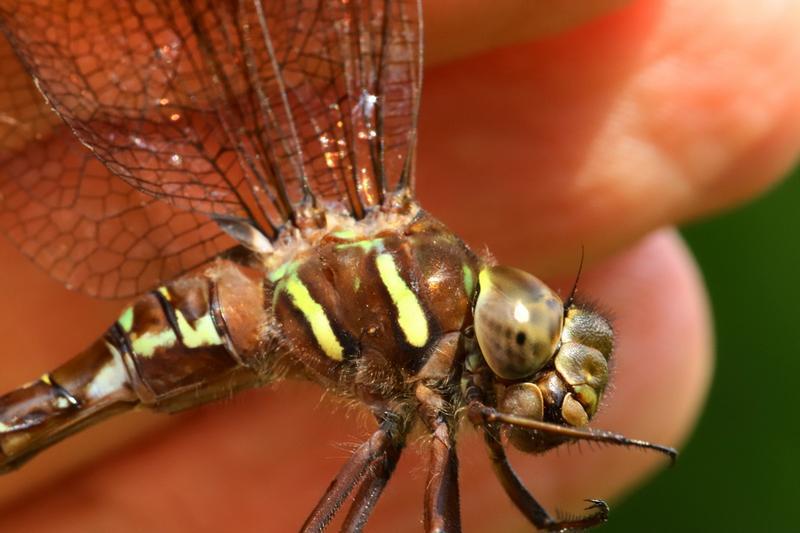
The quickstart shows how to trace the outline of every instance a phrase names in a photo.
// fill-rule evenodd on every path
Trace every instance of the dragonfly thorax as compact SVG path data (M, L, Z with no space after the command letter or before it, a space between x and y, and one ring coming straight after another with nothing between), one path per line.
M411 217L393 219L393 223L376 224L373 231L337 229L328 233L314 246L308 247L293 255L273 270L269 276L268 292L280 336L298 361L313 375L324 381L352 391L358 376L381 376L381 387L386 388L388 382L396 382L399 387L423 368L443 337L460 332L468 315L477 272L480 268L479 259L441 224L421 210Z

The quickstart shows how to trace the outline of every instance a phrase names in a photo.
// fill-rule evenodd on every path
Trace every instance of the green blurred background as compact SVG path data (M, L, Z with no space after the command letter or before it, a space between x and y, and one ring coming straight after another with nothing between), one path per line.
M800 372L800 244L800 168L786 181L756 202L709 220L688 225L683 232L703 271L714 310L717 348L716 373L706 408L690 441L683 447L676 467L668 469L616 505L605 531L800 531L800 458L797 426Z

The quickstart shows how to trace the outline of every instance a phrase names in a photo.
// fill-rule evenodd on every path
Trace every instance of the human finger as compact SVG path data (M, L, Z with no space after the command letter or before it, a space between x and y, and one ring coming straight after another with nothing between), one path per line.
M638 2L560 35L496 50L430 69L426 74L420 130L419 191L423 205L448 204L456 208L435 212L457 232L477 247L488 243L499 258L509 257L522 247L527 251L524 262L536 265L537 272L558 273L570 267L581 244L590 259L618 250L660 226L704 215L753 196L785 174L800 150L800 24L800 2L781 1L754 11L747 2L689 2L677 1Z

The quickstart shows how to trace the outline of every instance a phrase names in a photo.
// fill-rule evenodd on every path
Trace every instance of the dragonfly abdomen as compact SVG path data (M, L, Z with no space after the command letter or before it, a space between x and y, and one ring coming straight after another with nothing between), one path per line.
M65 364L53 371L42 375L39 379L0 397L0 473L15 469L40 451L88 425L120 412L130 409L139 403L139 399L133 389L126 366L119 353L107 338L102 338Z
M0 473L17 467L41 450L80 429L111 415L139 406L166 411L175 411L231 395L240 389L262 384L269 379L268 366L260 356L261 342L259 337L264 318L262 282L247 276L239 266L223 261L219 261L201 275L179 279L141 297L125 309L103 337L65 364L35 381L0 397Z

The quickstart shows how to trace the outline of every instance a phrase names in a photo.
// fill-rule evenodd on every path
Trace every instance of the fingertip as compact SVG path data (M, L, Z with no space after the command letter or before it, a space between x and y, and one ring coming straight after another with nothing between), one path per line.
M659 227L702 216L746 200L778 182L795 163L800 145L800 71L791 67L800 61L799 2L777 2L755 12L745 3L638 2L571 31L430 69L426 74L421 116L418 190L423 203L469 243L479 246L489 243L494 253L505 260L515 257L537 264L537 273L561 273L582 243L591 258L615 252Z
M425 58L428 65L444 62L539 36L553 34L575 26L627 3L630 0L622 0L539 2L531 2L527 0L505 0L490 2L483 2L475 0L438 0L424 5L425 33Z

